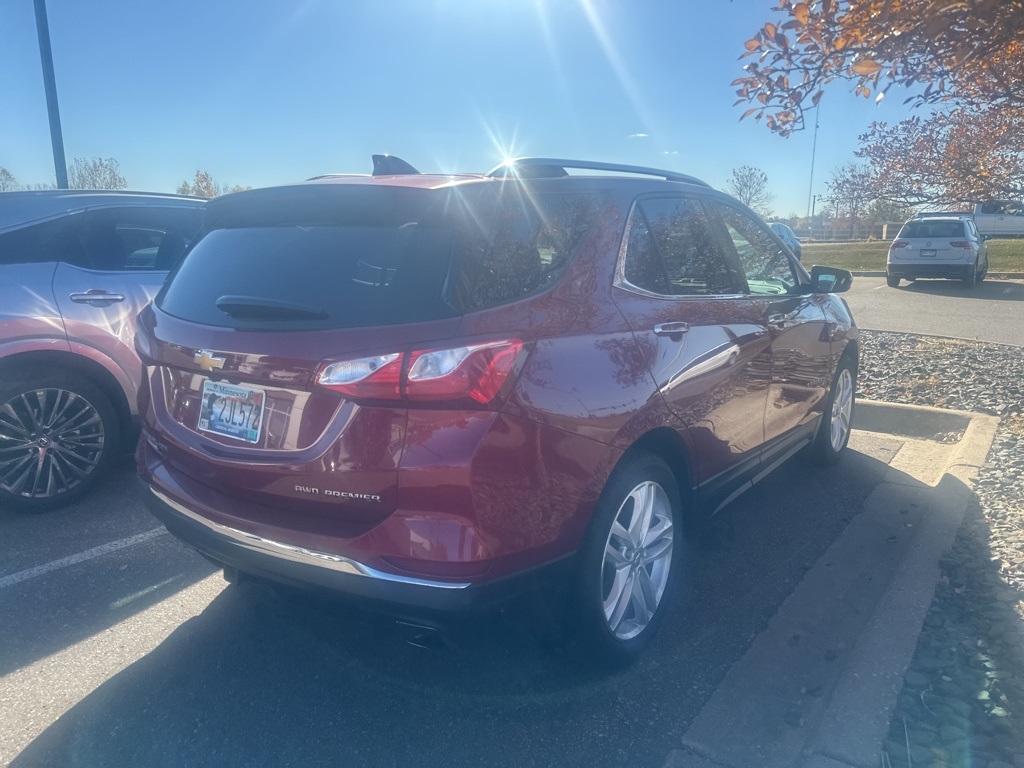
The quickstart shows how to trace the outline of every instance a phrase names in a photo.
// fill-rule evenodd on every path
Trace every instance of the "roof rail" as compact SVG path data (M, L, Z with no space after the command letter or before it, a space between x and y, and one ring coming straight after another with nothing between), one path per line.
M501 178L512 176L523 178L555 178L569 175L565 169L578 169L608 171L658 177L666 180L684 182L709 187L707 183L693 176L676 172L647 167L588 161L580 161L564 159L527 157L508 160L490 171L487 176L493 178Z

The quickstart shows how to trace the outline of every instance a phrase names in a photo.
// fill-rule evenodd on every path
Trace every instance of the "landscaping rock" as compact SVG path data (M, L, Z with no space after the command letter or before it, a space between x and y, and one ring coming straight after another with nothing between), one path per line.
M881 332L863 331L858 397L986 413L1002 417L986 463L975 482L976 501L970 504L950 553L940 561L940 579L892 720L885 749L892 766L908 766L905 738L912 735L910 755L913 765L974 766L993 768L1024 768L1024 626L1021 601L1024 597L1024 350L1018 347ZM958 435L946 433L935 439L954 442Z

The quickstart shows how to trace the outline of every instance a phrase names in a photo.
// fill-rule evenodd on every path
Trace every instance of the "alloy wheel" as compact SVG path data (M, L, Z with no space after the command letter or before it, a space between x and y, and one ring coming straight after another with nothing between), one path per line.
M843 368L837 380L833 394L831 416L831 445L834 451L839 452L843 447L849 433L853 401L853 390L852 375L849 368Z
M62 388L41 388L27 391L14 396L0 406L0 489L24 499L48 499L64 494L80 485L95 472L100 462L106 441L103 421L97 408L79 393Z
M618 640L627 640L637 636L650 624L665 592L671 567L674 536L672 507L668 495L660 484L646 480L634 487L621 504L613 521L605 546L602 570L602 601L607 627Z

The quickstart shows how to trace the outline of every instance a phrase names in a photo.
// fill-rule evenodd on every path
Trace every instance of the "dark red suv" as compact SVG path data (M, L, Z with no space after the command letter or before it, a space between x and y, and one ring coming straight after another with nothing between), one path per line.
M136 345L147 369L140 401L144 430L137 458L151 509L175 535L234 572L290 583L319 585L409 606L458 609L554 569L571 587L571 627L599 656L629 660L648 642L666 603L686 533L802 448L825 463L837 460L848 442L857 364L857 332L846 303L832 295L851 284L844 270L815 267L809 276L758 217L735 200L688 176L653 169L547 159L509 162L486 175L425 175L399 163L400 174L319 178L298 185L241 192L209 202L204 233L139 320Z

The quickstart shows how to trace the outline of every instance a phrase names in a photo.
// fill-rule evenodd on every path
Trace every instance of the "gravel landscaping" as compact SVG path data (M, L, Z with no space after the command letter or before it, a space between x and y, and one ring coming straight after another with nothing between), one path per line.
M859 397L979 412L1001 417L1000 428L975 487L976 499L968 508L952 549L940 563L940 579L891 723L883 761L883 766L947 766L951 768L1024 768L1024 495L1024 348L903 334L864 331Z

